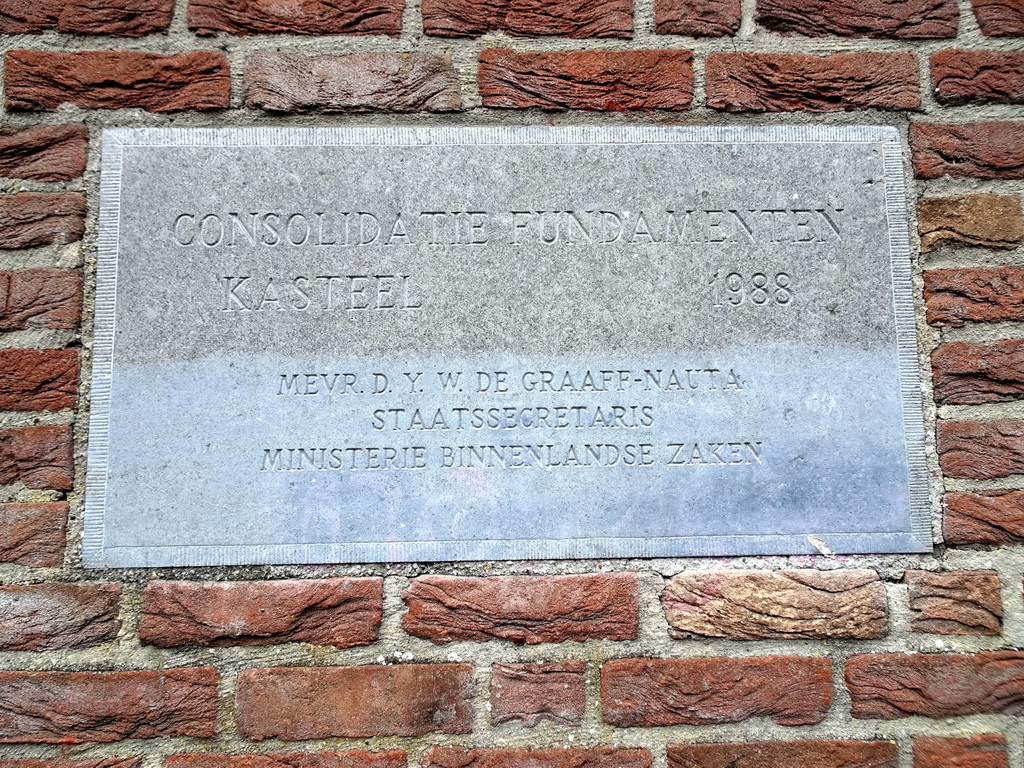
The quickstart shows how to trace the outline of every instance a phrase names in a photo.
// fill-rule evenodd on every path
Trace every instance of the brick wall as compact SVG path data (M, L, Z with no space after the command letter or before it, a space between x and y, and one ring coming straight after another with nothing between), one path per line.
M993 768L1024 765L1024 221L1024 4L1017 0L407 0L0 0L0 32L4 33L0 222L0 768L644 768L780 767ZM777 124L888 123L904 130L920 235L919 326L926 415L934 426L935 554L926 556L795 557L83 571L80 560L100 128L113 125Z

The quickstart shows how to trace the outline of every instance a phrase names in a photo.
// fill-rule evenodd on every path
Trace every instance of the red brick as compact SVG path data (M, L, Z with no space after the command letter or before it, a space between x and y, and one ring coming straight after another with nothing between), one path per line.
M378 752L369 752L361 750L351 750L339 752L297 752L250 755L232 755L212 753L174 754L164 759L162 768L407 768L406 752L398 749Z
M990 179L1024 179L1024 123L1002 122L978 123L962 125L923 123L917 122L910 125L910 138L915 176L930 179L945 176Z
M81 672L0 672L0 743L40 743L69 744L116 741L128 738L154 738L180 736L213 737L216 725L218 673L210 668L171 669L173 670L89 673Z
M69 34L127 36L136 37L165 31L170 23L173 11L173 0L4 0L0 18L0 33L12 34L39 33L53 29Z
M303 112L316 110L325 112L378 110L396 112L428 111L433 112L457 111L461 109L459 81L450 56L420 53L369 53L334 56L306 56L298 54L259 52L248 57L245 73L247 106L274 112Z
M754 742L740 743L667 745L668 768L765 768L769 766L811 768L898 768L898 746L892 741L863 742L859 741L796 741L792 742Z
M4 80L7 106L14 109L55 109L65 102L88 108L139 108L152 112L170 112L183 110L228 108L230 99L230 74L225 54L205 51L169 55L131 51L46 52L40 51L16 50L7 52Z
M638 748L605 748L601 747L583 748L521 749L471 749L454 745L454 747L431 747L420 757L421 768L648 768L652 763L652 756L649 750Z
M118 613L121 588L119 584L107 583L86 583L74 584L51 583L22 586L0 586L0 614L5 618L0 628L0 650L15 651L41 651L92 647L115 639L119 629Z
M922 252L930 252L946 245L965 245L998 248L1015 248L1024 238L1024 218L1022 214L1020 197L1012 195L1000 195L982 193L933 198L921 198L918 204L918 213Z
M0 759L0 768L141 768L143 757L110 757L108 758L76 759L56 758L14 758Z
M838 2L831 0L757 0L757 21L772 30L785 33L794 33L813 37L830 36L911 39L956 37L959 12L956 0L864 0Z
M825 56L773 53L722 53L708 55L705 70L707 105L718 110L767 112L782 111L846 111L866 109L917 109L920 105L919 79L916 56L910 53L854 53Z
M1002 630L1001 581L995 571L962 571L935 573L924 571L906 571L910 607L913 612L912 631L917 632L950 635L1000 635Z
M73 487L73 457L71 428L66 426L36 426L31 427L0 430L0 484L23 483L28 489L69 490Z
M85 197L77 193L45 194L24 193L0 197L0 249L17 249L75 242L81 239L84 233Z
M852 699L852 714L854 718L892 720L916 715L933 718L944 718L980 714L1024 715L1024 653L999 651L960 655L887 653L852 656L846 666L846 683Z
M15 410L40 410L70 408L75 406L79 372L78 351L73 349L11 349L0 351L0 409Z
M932 355L934 394L936 402L942 404L976 404L1014 399L1024 394L1024 341L1014 340L988 343L962 342L950 342L939 346Z
M923 273L927 320L931 325L962 327L965 322L992 322L1024 320L1024 268L1006 266L995 268L968 268L931 270Z
M86 166L88 138L88 132L84 125L72 124L68 125L38 126L23 128L9 128L0 130L0 176L48 182L69 180L81 176Z
M632 36L632 0L422 0L423 23L426 34L447 37L479 36L492 31L504 31L511 35L526 36L560 36L572 38L628 38Z
M655 0L655 30L657 34L674 34L695 37L717 37L733 35L739 30L741 19L741 0Z
M82 294L82 278L79 272L72 270L38 268L16 271L0 271L0 331L22 330L28 328L74 329L80 323Z
M413 579L402 595L409 609L401 624L407 632L440 643L460 640L485 641L497 638L528 644L592 639L631 640L637 638L639 615L638 577L633 573L555 576L514 576L486 577L425 576Z
M231 645L259 645L289 642L302 642L343 647L369 644L377 639L382 612L383 579L377 578L350 578L345 579L264 581L258 582L178 582L152 581L145 587L139 633L143 643L165 647L184 645L218 646Z
M1003 419L989 422L957 421L939 421L937 425L937 448L941 470L947 477L971 479L991 479L1024 472L1024 420Z
M832 696L831 661L826 658L765 656L752 658L624 659L606 662L602 667L601 690L604 722L621 727L654 727L680 724L699 725L739 722L751 717L769 717L779 725L802 725L820 722L826 715Z
M68 502L37 502L33 503L14 503L0 504L0 562L8 562L32 567L60 566L66 541L65 527L68 513Z
M1009 768L1004 737L1000 734L983 734L965 738L918 737L914 739L914 759L913 768Z
M997 490L978 493L950 493L946 495L946 509L944 519L944 532L946 543L951 546L976 545L1003 546L1024 543L1024 491Z
M566 725L579 725L582 721L585 705L585 678L586 661L569 661L548 663L494 664L492 668L491 691L491 719L494 725L519 719L527 727L533 727L543 719Z
M974 13L983 34L987 36L1024 36L1024 0L971 0Z
M381 735L417 736L433 732L454 734L470 732L472 726L473 666L458 664L412 664L391 666L254 669L239 673L236 694L236 715L239 733L250 739L260 740L276 737L286 740L317 739L335 737L367 737Z
M931 74L937 100L945 104L959 105L971 103L1024 103L1024 53L1016 52L974 51L966 50L944 50L931 56Z
M692 53L688 51L590 51L522 53L499 49L481 51L479 74L479 85L484 107L604 110L620 111L661 109L678 110L690 108L693 89Z
M237 35L270 34L343 35L388 35L394 37L400 35L404 3L400 0L294 0L284 3L274 0L189 0L187 23L189 28L202 35L225 32Z

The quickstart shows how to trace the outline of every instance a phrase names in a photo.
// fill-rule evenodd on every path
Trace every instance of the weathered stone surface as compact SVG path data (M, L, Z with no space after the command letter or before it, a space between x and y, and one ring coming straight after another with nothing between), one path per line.
M705 77L708 106L725 111L808 111L813 112L870 109L915 109L920 106L919 80L916 56L910 53L854 53L825 56L773 53L715 53L707 55Z
M43 194L35 193L23 193L0 197L0 249L16 249L68 243L80 240L84 233L85 197L78 193Z
M621 727L654 727L679 724L696 725L739 722L750 717L769 717L779 725L802 725L820 722L826 715L832 697L831 662L826 658L764 656L753 658L621 659L606 662L602 667L601 690L604 722Z
M965 545L977 545L1000 546L1024 543L1024 491L1009 491L1000 490L977 493L950 493L946 495L946 509L944 519L944 534L946 543L952 546Z
M37 426L0 430L0 485L19 482L32 489L71 490L73 483L73 454L71 428L66 426Z
M499 49L482 50L478 77L481 96L485 107L605 110L619 111L657 109L679 110L690 108L693 87L692 53L688 51L590 51L522 53Z
M989 422L959 421L939 421L937 425L937 448L940 466L944 474L950 477L973 479L991 479L1024 472L1024 421L1013 419L1003 419Z
M930 270L923 273L927 320L930 324L956 327L963 326L965 322L991 322L1024 320L1024 268L1008 266L993 268L967 268Z
M975 51L965 50L945 50L934 54L930 60L932 80L937 100L946 104L958 105L972 103L1009 103L1016 104L1024 102L1024 52Z
M88 139L88 132L84 125L72 124L71 125L35 126L25 128L8 128L0 130L0 176L48 182L55 181L66 181L80 176L85 170Z
M987 36L1024 36L1024 2L1020 0L971 0L974 13L983 34Z
M295 0L285 3L272 0L189 0L187 26L202 35L225 32L237 35L264 34L355 35L379 34L393 36L400 35L404 3L399 0Z
M82 279L79 271L45 268L38 268L16 271L0 271L0 331L22 330L28 328L48 328L69 329L77 327L81 313Z
M488 32L502 30L512 35L529 36L543 36L554 35L571 38L604 37L628 38L632 36L632 0L423 0L422 11L424 29L427 34L448 37L480 36Z
M706 744L669 744L667 748L669 768L758 768L799 766L803 768L898 768L898 751L896 743L891 741L795 741L791 742L761 742Z
M965 738L918 737L914 739L913 746L914 761L913 768L1009 768L1005 740L1002 734L980 734Z
M135 37L165 31L169 26L173 12L173 0L5 0L0 11L0 32L8 34L40 33L52 29L71 34L128 36Z
M960 571L935 573L924 571L907 571L905 575L911 610L915 612L912 622L912 630L916 632L951 635L999 635L1002 630L1002 617L1001 582L995 571Z
M846 664L846 683L852 699L852 716L858 719L897 719L916 715L933 718L943 718L980 714L1024 715L1024 653L999 651L959 655L890 653L855 655Z
M140 108L152 112L226 108L230 101L230 74L225 54L205 51L168 55L131 51L52 52L16 50L7 52L4 82L7 107L15 109L55 109L65 102L88 108Z
M497 638L528 644L592 639L629 640L637 638L639 618L638 577L633 573L555 576L505 576L481 578L433 575L414 578L402 595L410 611L403 617L402 625L406 632L440 643L462 640L485 641Z
M350 750L338 752L294 752L251 755L233 755L210 753L173 754L164 759L162 768L406 768L407 762L404 750L394 749L380 752L370 752L362 750Z
M31 567L55 566L60 564L66 541L65 527L68 511L68 502L38 502L34 503L10 503L0 504L0 562L8 562Z
M579 725L582 721L585 705L585 685L584 674L587 662L581 661L547 663L494 664L492 668L491 689L491 721L497 724L519 719L525 726L532 727L544 719L567 725Z
M59 758L12 758L0 759L0 768L140 768L142 761L142 757L110 757L108 758L75 759Z
M664 591L662 600L671 633L676 637L723 637L731 639L799 638L844 638L865 639L883 637L887 631L887 611L885 590L875 571L861 570L831 571L795 570L779 572L684 572L673 578Z
M218 673L210 667L153 671L105 672L0 672L0 743L50 743L70 744L181 736L212 737L216 729Z
M921 198L918 203L919 225L922 252L933 251L944 245L954 245L959 244L999 248L1015 248L1024 238L1024 219L1022 215L1020 198L1016 196L981 193L937 198Z
M0 616L5 617L0 627L0 650L19 651L39 651L82 648L98 645L115 639L120 627L118 615L121 586L113 583L94 583L74 584L51 583L22 586L0 586Z
M960 125L916 122L910 125L910 137L915 175L919 178L930 179L945 176L990 179L1024 179L1024 122L995 122Z
M773 30L816 37L831 35L850 37L894 38L900 39L947 38L956 36L959 16L957 0L903 0L896 2L885 0L757 0L757 22Z
M987 343L965 342L948 342L937 347L932 355L934 395L936 402L942 404L976 404L1014 399L1024 394L1024 340L1010 340Z
M74 349L49 349L45 350L25 349L0 350L0 409L13 410L39 410L70 408L75 406L79 372L78 351Z
M298 54L259 52L248 57L245 72L247 106L275 112L336 111L361 111L378 110L398 112L425 111L436 112L457 111L461 109L459 82L450 56L430 54L367 53L336 56L306 56Z
M589 748L516 749L471 749L454 745L454 747L431 747L421 756L420 763L421 768L649 768L652 762L652 755L648 749L595 747Z
M378 578L264 581L258 582L181 582L151 581L144 590L139 632L142 643L165 647L184 645L220 646L227 645L257 645L290 642L301 642L342 647L369 644L377 639L382 612L383 579Z
M717 37L733 35L739 30L741 19L741 0L655 0L655 30L657 34L674 34L695 37Z
M473 667L465 664L411 664L394 666L254 669L239 673L236 694L236 715L239 732L247 738L258 740L275 737L291 740L387 735L414 736L435 732L454 734L470 732L472 725Z

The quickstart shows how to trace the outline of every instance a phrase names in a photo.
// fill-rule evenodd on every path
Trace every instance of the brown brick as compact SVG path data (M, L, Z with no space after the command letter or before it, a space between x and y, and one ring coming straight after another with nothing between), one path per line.
M479 85L484 107L603 110L619 111L660 109L677 110L690 108L693 90L692 52L687 51L653 50L643 51L586 51L531 53L517 53L509 50L491 49L480 52Z
M75 242L81 239L84 233L85 197L78 193L40 194L36 193L22 193L13 195L0 196L0 249L17 249Z
M765 656L753 658L627 659L608 661L602 666L601 691L604 722L621 727L655 727L679 724L700 725L740 722L751 717L769 717L779 725L802 725L820 722L826 715L832 696L831 663L827 658Z
M287 740L317 739L335 737L365 737L381 735L417 736L433 732L454 734L470 732L472 726L473 666L461 664L411 664L386 666L254 669L239 673L236 695L236 715L239 732L248 738L258 740L275 737Z
M944 519L944 532L946 543L951 546L974 545L1003 546L1024 543L1024 491L997 490L978 493L950 493L946 495L946 509Z
M36 426L31 427L0 430L0 484L23 483L28 489L71 490L73 483L73 457L71 428L66 426Z
M846 683L852 699L852 714L854 718L892 720L916 715L933 718L943 718L979 714L1024 715L1024 653L999 651L960 655L889 653L859 655L851 657L846 666Z
M717 37L733 35L739 30L741 19L741 0L655 0L655 30L657 34L672 34L696 37Z
M210 753L173 754L164 759L162 768L406 768L407 762L404 750L394 749L380 752L369 752L361 750L351 750L339 752L297 752L250 755L233 755Z
M31 567L57 566L61 563L66 541L65 527L68 513L68 502L37 502L33 503L12 503L0 504L0 562L8 562Z
M302 642L343 647L369 644L377 639L382 612L383 579L377 578L350 578L344 579L265 581L257 582L180 582L152 581L145 587L139 633L143 643L165 647L184 645L218 646L231 645L258 645L289 642Z
M381 35L398 36L401 31L404 3L400 0L294 0L285 4L274 0L189 0L187 22L189 28L202 35L224 32L236 35L271 34L345 35Z
M0 743L41 743L68 744L117 741L128 738L153 738L178 736L213 737L216 725L218 673L210 668L171 669L173 670L88 673L82 672L0 672Z
M1002 630L1001 581L995 571L965 571L934 573L923 571L906 571L910 608L914 613L911 629L915 632L951 635L1000 635Z
M585 704L585 678L586 661L570 661L549 663L494 664L492 668L491 691L491 719L494 725L519 719L525 726L533 727L543 719L566 725L578 725L582 722Z
M959 421L939 421L937 425L937 449L941 470L947 477L973 479L991 479L1024 472L1024 420L1003 419L989 422Z
M1024 53L962 50L945 50L934 54L930 60L932 81L938 101L945 104L958 105L973 103L1024 103Z
M420 53L370 53L335 56L306 56L298 54L260 52L250 56L247 61L245 75L247 106L275 112L340 111L367 111L376 110L396 112L428 111L433 112L457 111L462 109L459 82L450 56Z
M983 34L987 36L1024 36L1024 0L971 0L974 13Z
M990 179L1024 179L1024 123L1002 122L979 123L963 125L924 123L917 122L910 125L910 137L915 175L919 178L931 179L945 176Z
M80 323L82 295L82 279L79 271L45 268L38 268L16 271L0 271L0 331L22 330L28 328L74 329Z
M11 349L0 351L0 409L13 410L40 410L70 408L75 406L79 372L78 353L76 349Z
M413 579L402 595L409 609L401 624L407 632L440 643L460 640L485 641L498 638L529 644L570 640L582 641L590 639L631 640L637 637L639 616L638 577L633 573L555 576L512 576L486 577L424 576Z
M423 23L426 34L447 37L479 36L492 31L504 31L511 35L524 36L559 36L573 38L628 38L632 36L632 0L422 0Z
M421 768L648 768L652 763L652 756L649 750L638 748L609 748L603 747L581 748L522 749L471 749L454 745L454 747L431 747L420 757Z
M717 572L685 572L676 576L665 589L661 599L673 637L722 637L731 639L800 638L843 638L866 639L883 637L887 632L887 610L885 589L874 570L823 571L794 570L779 572L729 571Z
M1016 196L980 193L937 198L921 198L918 204L919 224L922 252L933 251L945 245L964 245L1000 248L1015 248L1024 238L1024 219L1022 215L1020 198Z
M825 56L772 53L722 53L708 55L705 70L707 105L718 110L767 112L782 111L846 111L866 109L917 109L920 105L919 79L916 56L910 53L854 53Z
M65 102L88 108L140 108L152 112L170 112L183 110L228 108L230 98L230 74L225 54L205 51L169 55L132 51L53 52L16 50L7 52L4 80L7 107L17 109L55 109Z
M5 618L0 628L0 650L17 651L41 651L92 647L115 639L120 627L118 615L121 586L113 583L85 583L75 584L50 583L22 586L0 586L0 614Z
M129 36L135 37L166 31L172 18L174 0L4 0L0 16L0 33L12 34L39 33L53 29L69 34Z
M942 404L976 404L1014 399L1024 394L1024 340L1013 340L988 343L962 342L951 342L938 346L932 355L934 394L936 402Z
M0 176L48 182L69 180L81 176L85 168L87 156L88 132L84 125L71 124L69 125L37 126L25 128L9 128L0 130Z
M766 768L770 766L810 768L898 768L898 746L892 741L863 742L859 741L796 741L792 742L761 742L706 744L668 744L668 768Z
M956 37L959 13L956 0L859 0L855 2L836 2L832 0L757 0L757 22L777 32L800 34L813 37L830 36L911 39Z
M934 325L962 327L965 322L990 322L1024 320L1024 268L1005 266L996 268L968 268L931 270L923 273L928 322Z
M982 734L964 738L919 737L914 739L914 759L913 768L1009 768L1005 740L1001 734Z
M0 768L141 768L143 757L117 757L82 759L50 758L12 758L0 759Z

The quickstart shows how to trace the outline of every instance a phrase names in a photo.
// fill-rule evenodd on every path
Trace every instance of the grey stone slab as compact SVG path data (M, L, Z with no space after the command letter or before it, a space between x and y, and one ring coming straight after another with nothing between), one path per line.
M931 547L902 154L898 132L887 127L591 128L115 129L104 132L95 342L83 560L90 567L303 562L643 556L924 551Z

